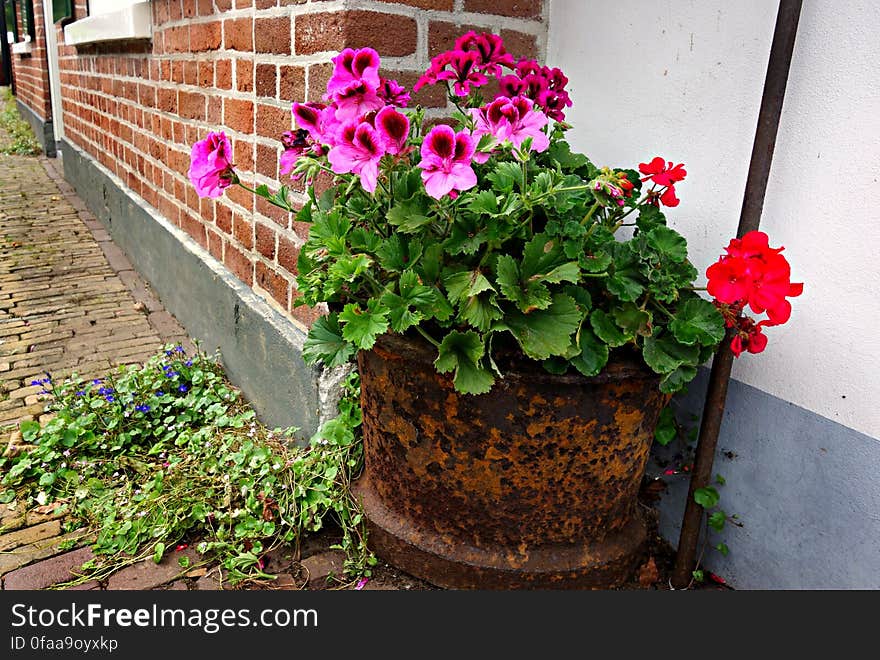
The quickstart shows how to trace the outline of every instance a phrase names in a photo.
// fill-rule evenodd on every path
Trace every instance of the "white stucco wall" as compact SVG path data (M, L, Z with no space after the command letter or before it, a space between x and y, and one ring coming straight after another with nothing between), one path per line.
M787 326L768 329L769 345L761 356L745 355L735 363L734 378L876 438L880 438L880 172L880 3L854 0L807 0L803 7L762 221L773 245L784 245L793 269L793 280L806 282L804 295L793 300L793 317ZM701 272L718 257L737 225L778 3L767 0L671 0L653 3L636 0L550 0L549 61L569 75L574 105L567 117L575 126L569 137L599 165L632 166L656 155L687 164L688 179L676 187L682 204L668 213L671 224L688 237L693 262Z

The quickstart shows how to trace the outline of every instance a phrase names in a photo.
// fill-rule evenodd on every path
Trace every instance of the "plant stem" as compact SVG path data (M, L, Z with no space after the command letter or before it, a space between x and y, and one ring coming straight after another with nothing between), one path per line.
M439 349L441 344L428 333L420 326L416 325L415 328L424 338L437 348Z
M596 201L581 221L580 224L581 226L585 226L587 222L589 222L601 205L599 201Z

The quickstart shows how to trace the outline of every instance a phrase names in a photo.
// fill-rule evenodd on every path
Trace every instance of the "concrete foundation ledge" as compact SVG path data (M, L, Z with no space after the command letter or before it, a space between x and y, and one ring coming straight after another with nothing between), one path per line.
M46 157L56 157L56 147L53 124L51 120L45 121L41 118L28 106L16 98L16 105L19 113L22 117L30 126Z
M319 391L319 372L303 363L301 352L306 333L264 301L184 232L173 225L107 169L66 139L61 141L61 150L65 177L90 209L106 227L114 241L126 254L134 266L149 282L167 310L174 314L190 335L201 341L203 349L210 352L219 347L226 372L233 383L241 388L263 422L272 427L296 426L306 438L329 413L320 409L332 404L333 398Z

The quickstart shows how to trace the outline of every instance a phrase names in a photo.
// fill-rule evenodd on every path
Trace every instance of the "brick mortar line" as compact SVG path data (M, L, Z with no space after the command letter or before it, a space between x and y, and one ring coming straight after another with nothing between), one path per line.
M285 280L288 285L288 301L298 288L295 280L296 275L282 266L278 260L278 249L279 237L283 235L299 249L306 242L294 232L281 227L271 219L255 211L250 211L228 200L232 210L243 209L241 215L248 216L254 221L260 219L259 223L276 230L276 243L275 258L271 260L266 259L256 248L255 225L253 231L253 248L246 248L233 234L217 231L224 241L223 255L224 260L219 262L229 271L229 267L225 262L225 244L230 244L245 257L251 265L251 271L253 282L250 287L265 294L273 303L278 304L268 291L258 285L256 275L256 263L261 263L271 271ZM180 210L184 210L202 224L207 229L212 226L216 226L216 222L210 223L197 215L193 216L194 211L187 204L179 202L173 195L164 198ZM125 185L127 194L139 197L143 203L162 215L161 210L148 202L143 197ZM290 316L291 312L283 310L285 316ZM210 258L217 259L209 253ZM174 221L169 217L169 223Z

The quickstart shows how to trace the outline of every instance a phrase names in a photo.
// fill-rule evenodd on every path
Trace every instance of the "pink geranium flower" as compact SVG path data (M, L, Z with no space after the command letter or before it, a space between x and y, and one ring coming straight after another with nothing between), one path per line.
M343 92L353 85L363 83L374 91L380 86L380 78L378 72L380 61L377 51L371 48L365 48L357 50L346 48L339 55L332 59L334 66L334 71L327 85L327 100L331 99L337 94Z
M217 198L222 196L224 190L233 182L235 175L231 161L232 155L232 146L224 132L209 132L205 139L197 142L191 148L191 166L188 173L189 179L193 184L199 197Z
M490 33L483 33L479 34L474 31L470 31L457 39L455 43L455 50L476 52L480 59L479 65L484 73L494 76L499 76L502 71L502 66L510 68L514 66L513 56L506 52L501 36Z
M542 130L548 123L548 117L535 109L532 101L522 96L511 98L500 96L488 105L470 110L475 122L474 136L488 134L492 135L500 142L509 141L518 149L526 138L532 137L531 150L541 152L549 148L549 138Z
M350 121L342 125L337 138L336 145L330 149L328 156L333 171L339 174L354 173L359 175L364 189L371 193L375 191L378 177L378 165L379 161L385 153L385 144L383 138L375 128L367 122Z
M411 99L410 95L403 86L393 79L380 78L380 84L377 93L379 97L384 103L398 107L407 107Z
M480 67L481 57L479 53L474 51L447 51L436 56L432 60L428 70L417 82L413 88L415 92L425 85L432 85L442 81L452 81L454 94L461 97L466 96L470 93L472 87L480 87L488 84L488 78L483 73Z
M282 136L282 143L284 150L279 160L280 172L284 176L291 172L300 156L310 147L308 130L303 129L299 129L295 131L285 131Z
M421 174L428 195L436 199L440 199L454 190L462 191L474 187L478 181L471 165L475 147L472 137L466 132L455 133L451 127L442 124L435 127L426 135L421 148L421 161L418 166L423 170Z
M386 104L378 95L376 89L372 87L363 81L359 81L334 94L335 117L338 121L343 122L358 118L372 111L382 108Z
M377 131L384 141L385 151L390 154L399 154L404 150L406 141L409 134L410 125L409 120L406 116L390 106L386 106L375 116L375 126Z

